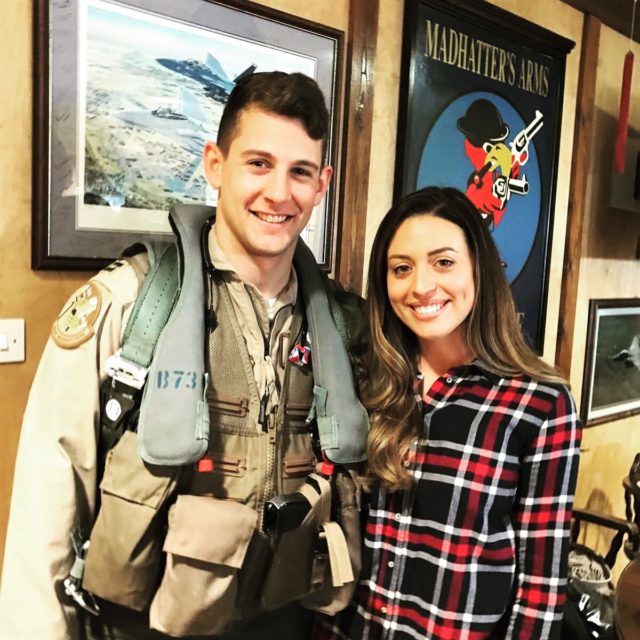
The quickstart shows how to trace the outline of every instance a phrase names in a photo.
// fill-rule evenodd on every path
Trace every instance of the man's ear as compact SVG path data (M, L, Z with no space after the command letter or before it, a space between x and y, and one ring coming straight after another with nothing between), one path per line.
M320 171L319 175L318 184L318 190L316 196L314 200L314 205L318 205L321 201L325 194L329 186L330 182L333 172L333 168L329 165L325 165Z
M212 188L217 189L220 187L222 166L224 159L224 155L221 149L216 143L210 141L205 144L203 155L203 164L205 176Z

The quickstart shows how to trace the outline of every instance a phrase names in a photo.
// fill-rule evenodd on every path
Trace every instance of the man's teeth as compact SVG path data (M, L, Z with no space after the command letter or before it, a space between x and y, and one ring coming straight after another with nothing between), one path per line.
M437 313L443 306L442 302L436 304L432 304L425 306L415 306L414 309L418 314L424 314L424 315Z
M279 223L283 222L287 219L287 215L278 215L266 214L259 212L255 212L256 216L263 221L274 223Z

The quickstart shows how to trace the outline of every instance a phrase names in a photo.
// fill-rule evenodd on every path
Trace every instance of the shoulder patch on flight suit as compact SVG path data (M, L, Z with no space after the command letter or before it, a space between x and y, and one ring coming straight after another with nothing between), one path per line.
M94 333L93 325L98 317L102 303L101 295L98 287L93 283L89 282L79 288L71 297L54 323L51 331L51 335L55 343L61 348L70 349L76 348L91 338Z

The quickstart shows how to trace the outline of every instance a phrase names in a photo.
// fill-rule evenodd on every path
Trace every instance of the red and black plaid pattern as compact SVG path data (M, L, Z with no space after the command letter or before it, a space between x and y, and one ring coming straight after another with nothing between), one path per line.
M569 525L577 476L581 430L572 397L565 387L521 379L503 379L475 363L442 376L424 396L424 436L416 442L409 461L415 483L411 491L392 494L380 489L373 492L366 516L363 567L354 602L335 618L319 617L314 640L389 640L414 639L463 640L499 639L540 640L559 636L566 583Z

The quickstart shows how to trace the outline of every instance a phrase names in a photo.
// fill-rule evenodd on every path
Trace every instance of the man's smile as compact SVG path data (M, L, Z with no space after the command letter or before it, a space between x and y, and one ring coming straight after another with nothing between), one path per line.
M284 215L280 215L265 213L257 211L250 210L250 214L251 213L262 221L277 224L285 222L290 216Z

